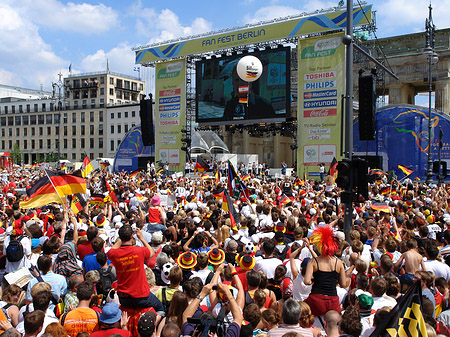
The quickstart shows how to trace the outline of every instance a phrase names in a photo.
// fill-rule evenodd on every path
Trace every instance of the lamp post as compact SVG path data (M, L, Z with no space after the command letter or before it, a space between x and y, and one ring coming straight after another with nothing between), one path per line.
M429 8L429 17L425 20L426 38L426 44L423 53L428 59L429 72L428 77L429 110L428 117L428 158L427 162L426 183L428 184L432 183L433 179L432 164L433 166L431 155L432 133L431 97L432 95L432 65L438 62L438 54L434 51L435 45L435 26L433 22L432 15L432 7L430 3Z
M61 106L62 104L61 99L62 101L61 89L65 87L64 86L62 79L63 74L59 73L58 76L59 77L57 83L53 82L52 85L52 98L56 100L57 101L58 121L57 145L58 155L58 162L61 158L60 147L60 138L61 112L62 107ZM56 88L58 88L58 93L56 96Z

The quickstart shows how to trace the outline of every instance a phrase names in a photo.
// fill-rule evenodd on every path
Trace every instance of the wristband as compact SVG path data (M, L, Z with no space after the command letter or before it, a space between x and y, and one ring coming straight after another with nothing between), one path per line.
M233 276L237 275L237 273L238 272L234 271L232 272L231 273L232 277Z

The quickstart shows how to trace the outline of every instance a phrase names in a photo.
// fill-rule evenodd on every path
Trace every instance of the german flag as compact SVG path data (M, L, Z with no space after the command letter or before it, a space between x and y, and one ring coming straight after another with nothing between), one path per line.
M138 201L143 201L144 200L144 196L138 193L135 193L135 195Z
M242 181L246 181L250 179L251 178L250 175L247 174L246 176L242 177Z
M285 205L292 201L289 197L284 194L283 194L280 199L279 202L279 204L284 206Z
M71 205L72 206L70 206L75 215L85 207L87 203L83 196L80 194L75 194L72 198Z
M416 281L408 290L407 292L396 306L390 311L388 316L380 323L369 337L411 336L422 337L428 336L426 330L422 307L422 298L421 283Z
M20 202L20 207L24 209L40 207L52 203L65 203L64 196L80 193L85 195L86 191L86 183L85 179L71 175L65 174L59 174L49 170L45 170L47 175L37 180L33 186L26 191L28 197L24 201Z
M333 177L334 177L337 172L337 167L338 163L335 157L333 157L333 159L330 165L329 171L329 175Z
M102 170L103 170L107 167L110 166L110 163L106 161L100 161L99 164Z
M158 175L160 175L164 170L165 169L161 168L155 173Z
M248 102L248 98L246 97L239 97L239 103L243 104L247 104Z
M404 173L408 176L409 175L414 171L402 165L398 165L398 168Z
M224 200L222 205L222 209L229 211L229 215L231 223L231 228L233 229L237 229L237 224L240 223L240 218L234 207L233 203L229 194L225 191L224 194Z
M156 188L157 186L155 182L154 181L151 185L150 183L149 189L150 187L150 190L152 190Z
M375 203L371 205L371 208L374 210L386 213L390 213L391 211L390 207L388 205L381 203Z
M223 200L224 196L225 187L221 187L219 188L214 191L213 190L213 195L216 199L217 200Z
M109 184L106 179L104 180L106 188L109 193L108 195L113 202L115 203L119 203L119 201L114 191L114 190Z
M81 168L80 168L83 179L84 178L92 171L93 171L93 167L88 157L86 156L83 161Z
M133 177L137 176L137 173L138 175L140 171L139 170L139 169L134 171L130 174L130 178L135 178Z
M218 168L215 174L215 176L217 183L220 179L220 172Z
M194 168L194 173L198 171L199 172L204 172L208 170L209 169L209 165L206 162L202 157L199 156L198 155L196 164Z
M391 189L392 188L388 186L386 187L385 187L380 191L382 195L385 195L383 196L390 194Z
M170 189L167 189L167 193L168 195L172 195L172 193Z

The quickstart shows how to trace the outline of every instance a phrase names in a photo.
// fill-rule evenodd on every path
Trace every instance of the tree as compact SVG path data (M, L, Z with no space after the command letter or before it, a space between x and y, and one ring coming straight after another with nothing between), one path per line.
M20 150L19 145L16 143L15 142L13 149L10 154L13 164L15 164L20 165L22 160L22 154Z

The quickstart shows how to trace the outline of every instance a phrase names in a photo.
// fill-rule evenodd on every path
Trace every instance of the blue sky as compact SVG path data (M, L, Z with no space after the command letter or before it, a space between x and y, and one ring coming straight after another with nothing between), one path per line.
M110 70L126 74L137 75L133 70L134 62L134 53L130 48L179 37L198 34L294 14L337 6L339 1L313 0L263 0L191 1L179 0L165 1L143 0L66 1L52 0L0 0L0 83L4 84L38 89L42 85L48 91L60 70L66 77L70 63L74 73L99 71L106 70L106 62L108 58ZM429 0L374 0L373 2L377 19L378 37L385 37L423 31L425 19L428 13ZM438 29L449 27L448 18L450 14L450 0L435 0L433 4L435 23ZM143 79L151 79L148 70L142 70Z

